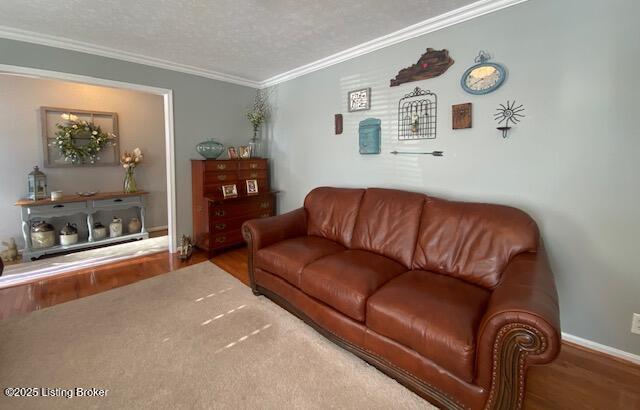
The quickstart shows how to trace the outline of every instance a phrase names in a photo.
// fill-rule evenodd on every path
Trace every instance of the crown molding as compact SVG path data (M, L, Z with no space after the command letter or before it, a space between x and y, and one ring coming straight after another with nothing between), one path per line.
M482 16L526 1L528 0L480 0L468 5L434 17L381 37L369 41L283 73L279 74L261 82L260 88L269 87L304 75L354 58L404 41Z
M48 35L4 26L0 26L0 38L3 38L86 53L184 73L254 88L266 88L345 61L425 34L429 33L524 2L529 0L481 0L418 23L397 31L342 51L321 59L274 76L262 81L256 81L233 75L169 61L161 59L61 37Z
M3 38L58 48L111 58L135 63L193 75L249 87L256 88L260 88L260 82L224 73L178 63L134 53L118 50L111 48L74 40L63 37L53 36L4 26L0 26L0 38Z

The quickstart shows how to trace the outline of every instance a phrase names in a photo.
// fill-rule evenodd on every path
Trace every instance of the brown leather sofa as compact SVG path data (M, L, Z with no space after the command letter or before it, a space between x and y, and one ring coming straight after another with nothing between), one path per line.
M331 340L367 361L436 405L447 409L482 408L516 409L522 406L528 365L552 362L560 350L560 330L557 294L553 276L542 248L536 223L525 213L517 209L498 205L447 201L417 193L384 189L349 189L324 187L310 191L302 208L279 216L245 222L242 229L249 246L249 265L252 290L257 295L263 294L301 318Z

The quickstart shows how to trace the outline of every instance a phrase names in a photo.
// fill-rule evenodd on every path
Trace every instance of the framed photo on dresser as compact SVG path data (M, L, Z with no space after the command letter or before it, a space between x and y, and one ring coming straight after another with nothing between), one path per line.
M256 179L252 179L250 180L246 180L246 185L247 195L256 194L259 192L258 189L258 184Z
M234 197L238 196L238 193L236 184L231 184L229 185L223 185L222 187L223 197L225 198Z
M240 146L239 149L239 157L242 159L247 159L251 158L251 148L248 146Z

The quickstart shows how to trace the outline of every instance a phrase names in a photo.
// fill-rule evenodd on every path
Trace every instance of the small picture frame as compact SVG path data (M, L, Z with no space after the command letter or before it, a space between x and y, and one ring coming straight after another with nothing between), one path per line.
M234 184L229 184L231 185L223 185L222 188L223 196L224 198L235 197L238 195L237 188L238 187Z
M229 147L227 151L228 151L228 155L229 159L238 159L238 154L235 147Z
M355 90L348 92L348 111L351 112L369 110L371 107L371 88L365 88L361 89Z
M242 159L250 159L252 155L251 154L251 147L247 146L240 146L239 149L239 157Z
M253 179L249 179L251 180L246 180L246 185L247 195L256 194L259 192L258 189L258 185L257 180Z

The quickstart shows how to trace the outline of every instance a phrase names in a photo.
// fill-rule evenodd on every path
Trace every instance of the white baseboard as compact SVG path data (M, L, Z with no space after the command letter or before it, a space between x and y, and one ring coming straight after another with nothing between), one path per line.
M634 364L640 365L640 355L633 354L622 350L605 345L586 339L563 332L562 333L562 339L565 341L599 352L624 360L628 361Z
M168 230L168 226L166 225L164 226L159 226L148 228L147 227L147 232L153 232L165 230Z

